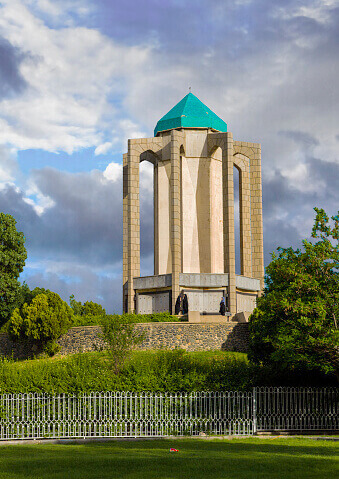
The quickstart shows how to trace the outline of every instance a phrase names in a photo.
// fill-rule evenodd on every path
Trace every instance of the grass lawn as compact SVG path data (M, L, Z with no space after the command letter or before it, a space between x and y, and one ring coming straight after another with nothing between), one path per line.
M302 478L333 479L339 475L338 442L297 438L269 438L265 439L248 438L244 439L218 440L167 439L163 440L117 441L104 443L27 445L0 445L0 479L33 479L47 478L51 479L128 478L208 479L231 478L238 479L265 478L274 479L278 478L291 479ZM179 449L179 453L169 453L170 446Z

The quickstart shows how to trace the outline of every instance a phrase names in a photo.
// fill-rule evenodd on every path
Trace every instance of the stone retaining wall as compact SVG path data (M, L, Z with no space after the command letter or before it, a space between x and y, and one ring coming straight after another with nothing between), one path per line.
M182 323L175 322L169 323L139 323L135 326L146 334L143 342L136 348L141 350L154 349L171 349L180 348L189 351L193 351L216 350L220 349L232 351L246 352L248 348L248 323L202 323L198 324ZM101 330L100 326L83 326L72 328L57 341L60 346L60 354L69 354L96 350L105 348L105 343L100 337ZM0 355L19 357L23 357L27 351L19 344L11 342L6 334L0 334Z
M191 324L173 322L175 323L139 323L136 327L146 334L143 342L136 348L141 350L154 349L171 349L180 348L190 351L196 351L222 349L241 352L246 352L248 347L248 323ZM106 347L99 335L101 330L99 326L88 326L86 327L76 327L72 328L62 337L58 341L61 347L61 354L68 354L83 351L89 351Z

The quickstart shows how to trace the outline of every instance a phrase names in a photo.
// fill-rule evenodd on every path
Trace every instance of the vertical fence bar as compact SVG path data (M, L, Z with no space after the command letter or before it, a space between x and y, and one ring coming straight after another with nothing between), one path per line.
M256 387L253 387L252 395L253 407L252 411L253 419L253 434L257 434L257 391Z

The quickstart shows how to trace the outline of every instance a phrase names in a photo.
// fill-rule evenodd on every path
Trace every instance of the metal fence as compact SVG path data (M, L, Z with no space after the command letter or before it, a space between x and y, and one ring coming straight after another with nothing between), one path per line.
M192 394L108 392L76 395L65 395L51 396L43 394L8 394L0 396L0 439L58 438L97 437L147 437L154 436L211 434L222 435L229 434L246 435L253 434L253 406L252 393L234 392L197 392Z
M254 400L255 428L257 432L274 431L287 431L291 432L306 431L339 431L339 389L335 388L266 388L253 388Z
M173 435L198 435L202 433L216 435L250 435L263 431L297 431L320 430L331 432L339 430L339 389L254 388L252 392L206 392L184 393L155 393L107 392L73 395L62 394L55 396L44 394L0 394L0 440L23 439L61 438L126 437L157 437Z

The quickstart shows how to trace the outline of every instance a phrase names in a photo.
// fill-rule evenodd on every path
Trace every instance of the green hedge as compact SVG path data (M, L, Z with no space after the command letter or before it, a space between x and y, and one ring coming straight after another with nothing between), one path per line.
M137 323L158 322L177 322L182 320L176 316L172 315L168 312L161 312L163 313L143 314L124 314L119 316L124 317L128 320L131 320ZM72 326L82 326L101 325L104 316L83 316L75 315L72 322ZM119 315L112 315L117 316Z
M160 312L162 313L142 314L125 314L121 316L127 316L133 320L138 323L157 322L179 322L183 320L177 316L173 315L172 315L168 312ZM187 317L186 320L187 322Z
M82 353L66 357L56 357L52 359L29 360L18 362L7 360L0 361L0 393L38 392L59 393L71 393L96 391L115 390L143 391L147 390L160 391L184 391L234 389L247 389L250 379L250 375L246 355L238 353L186 353L180 350L152 352L154 351L133 352L120 374L115 375L106 352Z
M120 316L131 318L137 323L158 322L174 322L187 321L187 318L182 319L174 315L172 315L168 312L161 312L163 313L143 314L124 314ZM74 315L72 320L71 327L80 326L92 326L101 324L104 316L86 316ZM9 321L0 327L0 333L4 333L8 332Z
M116 376L106 352L84 353L66 357L57 357L50 359L30 360L18 362L7 360L0 361L0 393L46 392L51 393L71 393L114 390L137 391L201 391L250 390L254 385L279 386L315 386L336 385L336 379L310 375L291 373L284 377L278 375L274 370L249 364L246 354L219 351L188 353L181 350L172 351L147 351L133 352L120 374Z

